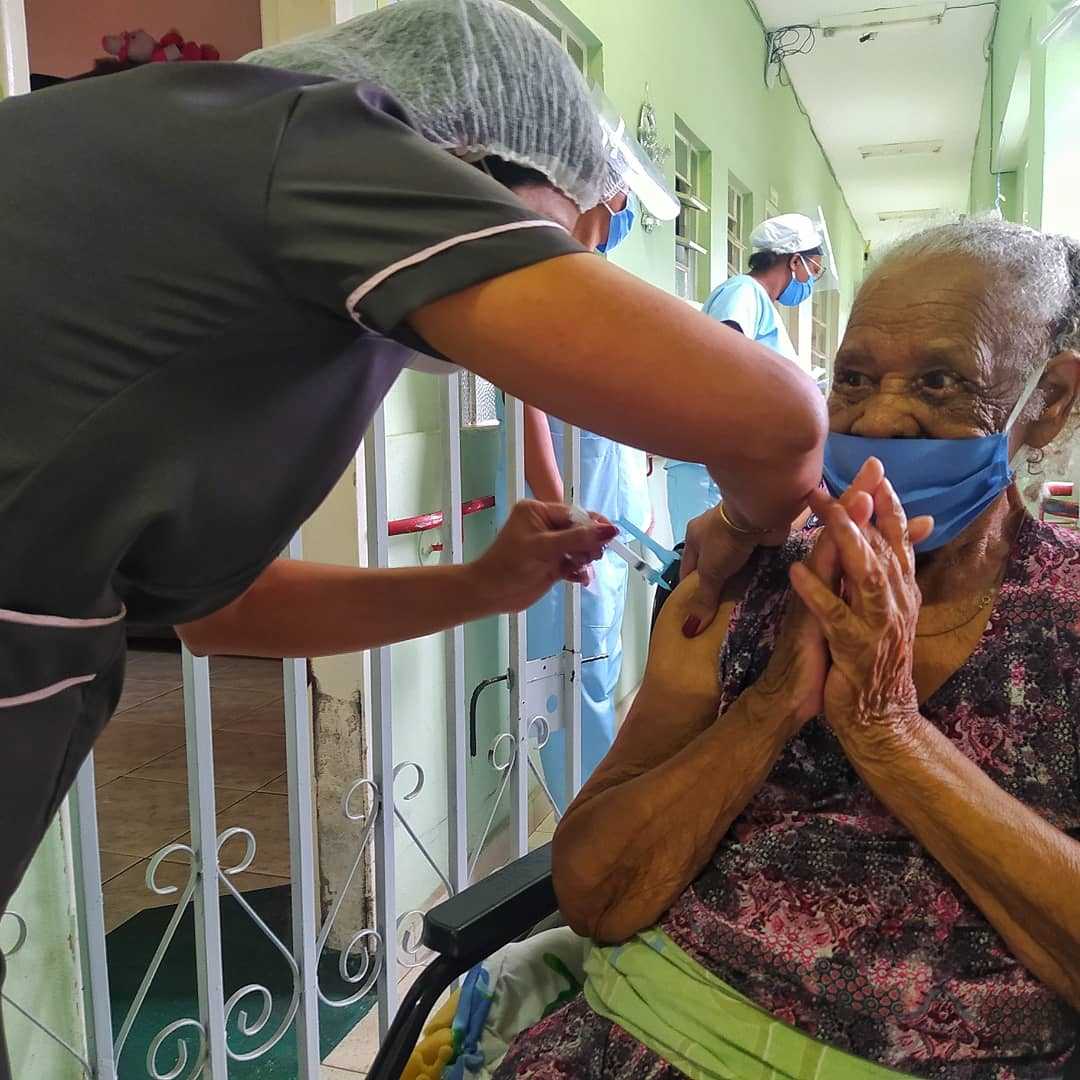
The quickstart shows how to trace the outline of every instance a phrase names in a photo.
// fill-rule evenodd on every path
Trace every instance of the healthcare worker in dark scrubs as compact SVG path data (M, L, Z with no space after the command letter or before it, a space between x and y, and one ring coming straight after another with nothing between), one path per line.
M701 550L700 618L711 619L720 582L761 540L776 541L819 480L825 425L820 393L792 364L589 253L570 234L582 214L624 186L661 213L670 197L618 128L603 122L583 78L540 25L496 0L409 0L300 43L293 57L265 54L259 63L159 64L0 102L0 208L0 709L6 740L0 767L0 908L6 903L79 766L114 709L123 682L125 620L173 623L193 650L273 656L345 653L433 632L465 620L528 606L560 578L579 579L611 533L602 523L574 528L565 507L533 503L515 510L490 551L469 567L366 570L277 561L289 538L324 498L353 455L375 409L414 352L463 365L550 415L666 456L707 462L727 495L728 524L718 523ZM665 377L676 364L683 394Z

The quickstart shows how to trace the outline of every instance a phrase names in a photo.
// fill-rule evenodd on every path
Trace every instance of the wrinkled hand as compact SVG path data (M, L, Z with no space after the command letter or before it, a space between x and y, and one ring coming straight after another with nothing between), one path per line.
M778 638L768 665L754 686L755 692L773 702L772 711L787 716L795 732L813 717L821 715L825 708L824 693L830 664L826 639L820 624L797 594L793 593L790 597ZM836 593L840 583L840 563L833 538L825 531L818 534L812 551L803 565L817 579ZM863 486L880 482L880 470L864 464L863 471L840 500L856 527L867 527L873 512L873 501Z
M684 636L691 638L711 624L719 607L725 585L742 569L757 546L779 546L787 540L791 530L778 530L771 534L750 540L733 532L724 522L717 507L689 522L680 571L681 581L697 570L699 577L698 585L687 606L688 615L684 627ZM871 458L861 468L848 491L874 492L884 472L877 459ZM792 529L799 529L806 523L810 511L806 509L792 525Z
M685 637L692 638L710 626L719 608L724 587L745 565L758 544L757 539L749 541L735 533L724 523L717 507L689 521L680 568L680 582L696 571L698 575L697 587L686 605L687 615L683 627ZM778 542L782 543L789 533L785 529Z
M578 525L572 521L570 509L567 505L524 500L514 506L505 524L488 550L472 564L477 588L490 597L493 610L506 613L524 610L541 597L557 582L561 580L584 585L590 581L589 564L602 556L605 545L617 535L617 528L600 515L592 514L592 525Z
M823 521L843 578L846 601L837 594L834 572L829 579L803 563L791 568L791 581L798 595L815 618L827 642L831 664L824 686L824 712L831 725L838 730L853 724L864 728L901 721L918 715L918 700L913 678L913 646L921 599L915 576L913 544L930 533L933 526L930 518L917 519L910 524L890 483L884 479L873 495L876 526L861 523L844 504L818 492L810 501L815 512Z

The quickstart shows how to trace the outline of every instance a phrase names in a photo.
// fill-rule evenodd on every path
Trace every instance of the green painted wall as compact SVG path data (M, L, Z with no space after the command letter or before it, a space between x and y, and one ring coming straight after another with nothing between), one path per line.
M751 191L754 223L764 217L771 188L778 193L780 210L824 207L841 276L840 320L842 327L861 274L864 243L793 93L784 86L766 90L762 78L764 39L755 16L743 0L679 0L676 18L654 0L568 0L566 7L602 47L592 66L631 126L635 128L647 82L664 141L671 146L676 113L712 153L713 202L718 212L712 215L713 285L725 277L726 191L729 172ZM424 790L402 809L434 854L445 852L445 751L441 640L434 637L397 646L393 652L395 759L421 761L428 779ZM438 382L432 377L409 373L397 384L387 403L390 472L389 505L391 518L416 514L438 506L442 465L438 442ZM479 710L480 756L469 763L470 831L475 841L485 825L500 778L486 761L486 750L505 722L506 692L499 686L486 691ZM674 283L674 228L669 223L648 234L637 228L615 254L613 261L666 290ZM466 674L469 687L506 669L505 634L497 619L468 627ZM464 496L469 498L493 493L498 431L469 432L464 438ZM630 691L639 679L645 654L648 598L645 588L634 588L629 605L622 692ZM400 828L398 899L404 909L420 902L436 888L436 879L420 858L407 857L412 843ZM492 513L466 518L466 547L479 552L495 534ZM418 554L415 537L391 540L391 560L398 565L416 565ZM672 390L668 372L674 358L657 357L657 389ZM663 499L663 474L654 487L655 498Z
M971 188L971 213L979 213L992 209L995 203L995 169L1001 167L995 151L1010 101L1014 94L1029 94L1028 122L1023 150L1016 168L1001 172L1002 211L1007 220L1044 228L1043 209L1047 119L1057 114L1057 101L1047 95L1047 63L1051 59L1057 72L1063 46L1053 45L1049 51L1038 44L1037 36L1050 19L1050 12L1044 0L1002 0L991 52L991 67L984 96L981 122L973 160ZM1022 63L1030 62L1030 74L1026 75Z
M26 918L28 934L23 945L8 961L4 993L74 1047L84 1053L78 969L74 951L76 938L70 859L67 837L68 819L65 811L53 822L8 908ZM66 1051L5 1002L3 1017L13 1076L21 1080L79 1080L84 1075L80 1064ZM15 942L14 919L4 919L0 933L0 946L6 954Z

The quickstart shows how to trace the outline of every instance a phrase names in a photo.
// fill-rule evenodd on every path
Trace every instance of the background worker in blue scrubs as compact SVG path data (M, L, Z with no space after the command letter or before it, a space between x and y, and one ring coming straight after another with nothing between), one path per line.
M806 215L791 213L766 220L752 232L750 240L752 251L748 273L731 277L714 290L703 307L704 313L793 361L797 356L774 304L796 307L811 297L814 283L824 272L822 235L817 225ZM720 490L704 464L670 461L666 467L669 515L675 544L684 539L690 521L717 505L721 497Z
M621 670L622 652L621 633L629 573L626 562L610 550L590 566L591 581L581 589L581 653L584 663L581 679L581 707L582 783L587 779L611 747L615 734L615 691ZM580 488L574 502L613 521L624 520L645 531L652 519L647 482L647 457L645 452L583 429L580 434ZM544 502L564 502L562 471L565 424L533 406L524 405L524 453L526 480L532 496ZM582 216L574 237L603 255L610 252L629 234L637 212L633 198L622 194ZM527 610L527 657L531 660L559 654L565 644L563 588L556 585ZM572 795L567 786L564 730L553 730L541 751L545 780L561 811ZM501 471L497 491L501 506L506 494ZM504 441L501 463L507 459Z

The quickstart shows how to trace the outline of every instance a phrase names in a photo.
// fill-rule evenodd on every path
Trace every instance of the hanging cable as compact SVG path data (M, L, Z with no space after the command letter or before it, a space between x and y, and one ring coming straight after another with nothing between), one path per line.
M768 48L768 64L780 64L790 56L799 55L810 55L816 43L816 27L806 24L792 24L779 27L767 34Z

